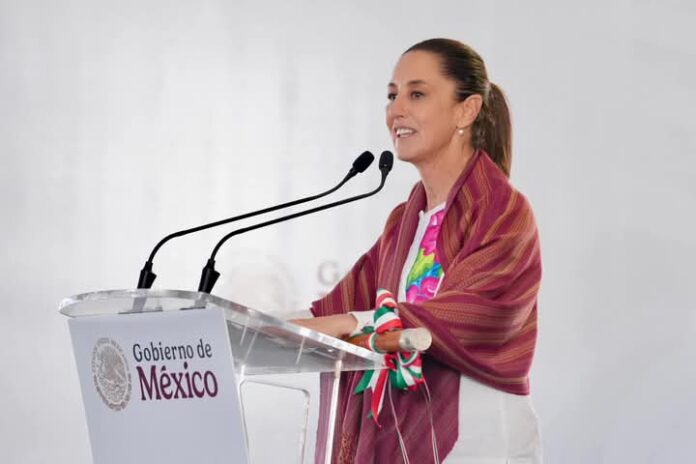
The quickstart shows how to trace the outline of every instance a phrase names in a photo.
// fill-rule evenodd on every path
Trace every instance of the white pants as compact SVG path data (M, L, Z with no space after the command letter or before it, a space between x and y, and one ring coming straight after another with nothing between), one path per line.
M503 392L477 382L462 375L460 383L459 408L459 435L452 451L443 462L447 464L542 464L541 443L537 416L529 396L521 396Z

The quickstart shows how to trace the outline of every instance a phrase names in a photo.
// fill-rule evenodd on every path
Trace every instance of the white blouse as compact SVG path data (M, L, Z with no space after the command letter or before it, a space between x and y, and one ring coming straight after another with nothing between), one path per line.
M462 374L460 378L459 409L459 435L454 447L443 462L449 464L542 464L542 450L537 416L532 404L530 396L517 395L501 391L480 383ZM432 216L445 207L444 203L426 212L420 212L418 226L402 271L398 293L398 301L406 301L405 290L407 277L416 259L420 243ZM356 331L373 324L374 311L351 312L358 322Z

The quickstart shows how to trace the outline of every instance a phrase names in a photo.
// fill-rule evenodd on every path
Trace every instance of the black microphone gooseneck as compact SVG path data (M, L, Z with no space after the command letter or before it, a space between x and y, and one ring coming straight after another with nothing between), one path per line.
M257 229L272 225L292 219L328 209L369 197L377 193L384 187L387 176L391 170L393 165L393 155L390 151L385 151L380 155L379 168L381 172L381 180L379 186L370 192L345 199L278 218L235 230L224 236L215 246L205 266L202 271L198 289L199 292L210 293L219 277L220 273L215 270L215 258L222 245L231 237Z
M140 273L138 281L137 289L150 289L157 276L152 271L153 261L156 254L163 244L171 239L240 220L286 208L307 202L329 195L337 190L358 173L362 173L367 169L374 159L374 155L369 151L365 151L360 156L355 159L351 168L341 182L334 187L324 192L297 200L270 207L221 220L173 233L160 240L154 248Z

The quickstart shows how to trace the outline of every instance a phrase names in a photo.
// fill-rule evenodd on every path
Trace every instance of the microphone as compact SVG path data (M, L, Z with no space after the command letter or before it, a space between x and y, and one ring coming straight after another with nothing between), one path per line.
M223 237L215 246L207 263L203 268L199 284L198 291L205 293L211 293L214 286L220 275L215 269L215 258L222 245L230 238L237 235L292 219L325 210L365 198L376 194L384 187L386 179L393 166L393 155L390 151L385 151L380 155L379 166L381 173L381 180L379 186L370 192L299 212L232 231Z
M137 286L138 289L150 289L157 276L152 271L153 261L156 254L163 244L172 239L214 227L266 213L286 208L314 200L328 195L336 191L354 176L365 171L374 160L374 156L370 151L365 151L355 159L349 171L343 179L334 187L324 192L304 198L240 215L172 233L159 241L152 251L140 273Z

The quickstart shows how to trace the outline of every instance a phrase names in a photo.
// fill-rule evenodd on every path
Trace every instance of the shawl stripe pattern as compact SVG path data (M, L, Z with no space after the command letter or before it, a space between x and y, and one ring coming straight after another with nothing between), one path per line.
M432 410L440 457L444 458L453 446L458 434L458 400L459 376L463 374L499 390L520 395L529 394L528 375L535 347L537 328L537 297L541 276L541 260L537 229L531 209L526 199L510 185L506 177L484 152L479 150L474 154L449 194L437 243L437 253L445 274L436 297L419 304L398 302L399 315L405 327L426 327L432 332L433 343L423 360L424 375L432 394ZM403 267L417 227L418 213L426 207L425 188L418 182L406 203L400 205L390 214L380 239L358 261L347 276L326 296L312 304L313 315L318 316L375 309L376 288L385 288L396 295ZM399 462L397 439L393 424L387 420L379 430L361 418L366 416L369 399L350 395L359 375L344 374L341 386L341 399L334 445L336 462ZM429 415L424 400L418 392L392 391L400 425L407 424L403 431L409 455L416 462L432 462L432 450L421 444L429 442Z

